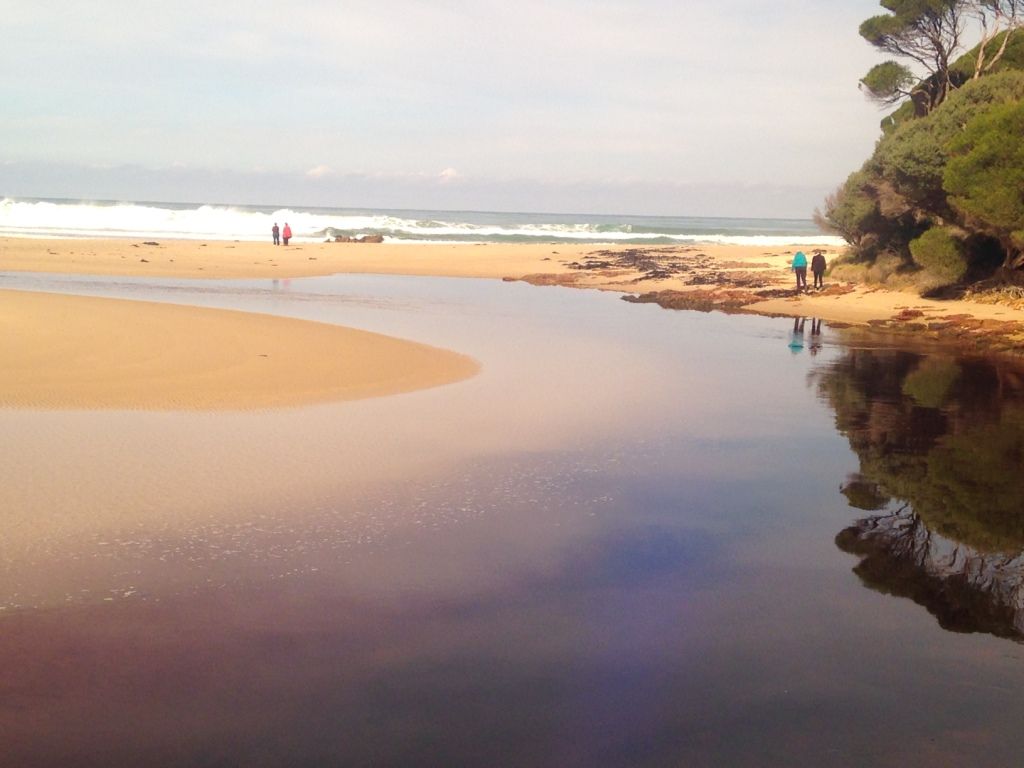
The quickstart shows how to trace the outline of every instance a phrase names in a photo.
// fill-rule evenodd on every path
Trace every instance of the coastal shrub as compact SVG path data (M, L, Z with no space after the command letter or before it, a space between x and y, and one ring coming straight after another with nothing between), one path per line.
M869 163L870 173L877 176L874 186L884 179L917 210L917 218L950 218L951 214L943 184L944 171L949 159L950 143L972 119L987 112L995 105L1018 101L1024 97L1024 72L1009 71L967 83L954 93L927 117L908 122L880 141Z
M871 260L886 250L898 250L905 245L906 234L898 218L890 215L899 204L868 164L861 170L851 174L844 185L826 199L824 212L818 212L817 219L825 224L827 229L840 235L853 246L852 251L857 258Z
M878 255L870 266L866 276L868 282L895 288L902 287L898 284L897 276L907 271L907 264L900 254L890 251L884 251Z
M951 204L969 224L998 240L1005 251L1004 267L1018 267L1024 263L1024 141L1024 100L995 107L971 120L949 144L950 160L944 171L944 189L949 193Z
M838 281L857 283L867 283L867 272L871 265L863 260L859 261L851 258L849 259L837 259L833 261L829 268L829 273L831 277Z
M824 222L828 229L840 235L851 244L859 245L865 234L871 231L877 217L877 207L870 189L870 178L863 170L851 174L845 183L825 200L825 210L819 214L819 220Z
M992 259L991 240L998 235L1003 250L1009 255L1010 245L1024 239L1011 233L1022 231L1020 227L997 231L991 220L979 216L979 205L972 209L969 200L979 201L982 190L1024 188L1016 179L990 167L984 177L981 156L961 134L974 135L964 128L987 114L1024 101L1024 72L1013 68L966 83L925 117L905 122L881 138L871 158L828 199L821 218L850 243L858 257L871 261L886 253L900 256L905 268L895 278L903 282L914 273L915 260L909 245L932 228L955 226L963 230L961 256L972 266L971 279L984 279L1002 259ZM975 158L974 193L954 203L947 189L946 171L952 157L972 154ZM919 289L925 290L960 280L964 275L951 279L950 263L943 269L928 269L913 277ZM1005 133L1017 129L1008 124L994 128L982 120L985 130ZM1021 146L1019 140L1004 141L1004 151Z
M961 240L953 235L948 228L937 227L928 230L919 237L910 243L910 250L914 261L935 279L935 287L954 284L963 278L968 266Z
M916 288L915 274L921 271L916 265L908 264L902 256L891 251L884 251L871 258L865 258L853 250L831 262L828 269L829 276L838 281L886 287L896 290Z

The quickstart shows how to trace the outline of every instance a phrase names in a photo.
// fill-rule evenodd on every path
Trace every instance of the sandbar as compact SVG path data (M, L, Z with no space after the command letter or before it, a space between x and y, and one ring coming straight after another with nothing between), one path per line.
M478 363L465 355L383 335L327 324L251 313L124 300L0 290L0 360L5 374L0 379L0 407L53 409L236 410L284 407L395 394L459 381L477 373Z

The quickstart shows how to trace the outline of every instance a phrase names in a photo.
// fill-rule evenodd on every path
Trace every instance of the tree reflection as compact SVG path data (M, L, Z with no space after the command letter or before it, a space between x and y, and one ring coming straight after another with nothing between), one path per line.
M934 614L943 627L957 631L980 631L1024 640L1024 378L1021 368L1005 363L902 352L855 349L814 375L820 396L835 410L837 426L860 458L860 473L850 477L841 489L852 507L877 513L859 520L836 537L839 548L863 557L855 571L868 587L914 600Z
M909 598L928 609L945 629L963 632L987 632L1001 637L1024 638L1024 553L983 552L935 533L929 529L920 516L905 506L893 512L861 519L838 535L835 541L841 550L861 556L863 560L853 569L866 585L881 592Z

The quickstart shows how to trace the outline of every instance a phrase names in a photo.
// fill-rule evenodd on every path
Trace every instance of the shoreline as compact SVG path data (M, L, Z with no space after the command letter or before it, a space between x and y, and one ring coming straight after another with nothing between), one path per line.
M196 240L143 241L135 239L57 239L0 237L0 271L219 279L291 278L349 273L523 280L532 284L601 289L638 295L638 299L678 308L686 307L686 294L697 291L694 308L741 309L755 314L817 317L834 322L862 325L892 322L895 326L914 325L912 312L945 320L967 314L980 321L1024 321L1024 308L961 300L928 300L915 294L827 280L825 292L795 295L789 263L794 251L823 247L830 264L844 250L826 245L793 245L776 247L713 244L654 246L546 243L512 244L307 243L276 247L268 242Z
M796 296L788 266L795 249L810 251L814 246L685 245L665 246L533 244L426 245L328 242L274 247L271 243L180 240L164 241L0 238L0 271L220 279L293 278L348 273L481 278L620 292L626 300L666 307L793 317L816 317L837 326L860 326L887 334L965 348L977 353L1020 357L1024 352L1024 308L962 300L933 300L906 293L826 281L825 291ZM420 388L414 383L398 389L354 383L349 373L320 371L303 383L282 379L276 386L292 395L257 393L219 379L213 396L196 380L186 385L180 374L189 365L181 358L159 369L179 387L173 397L111 401L112 381L79 397L78 407L172 407L185 401L192 408L268 407L381 395ZM73 310L75 297L50 296L51 309L45 313L17 308L3 289L6 320L0 315L0 329L17 327L15 336L45 347L41 339L59 340L74 324L52 327L52 321L39 324L38 317L54 318ZM273 324L295 370L317 369L316 354L308 352L307 328L287 327L289 320L255 315L231 332L235 340L267 333L253 330L261 323ZM77 340L104 366L124 369L126 355L140 355L153 340L141 332L134 347L117 341L111 328ZM400 359L414 360L419 345L381 337L358 353L373 361L385 347L392 377ZM448 360L448 374L427 366L424 387L468 377L465 359L450 351L432 350ZM208 329L191 335L166 329L164 347L185 349L200 338L207 347L223 335ZM54 368L54 360L33 371L25 351L33 346L27 341L13 359L23 360L24 376L30 383ZM147 328L164 310L142 309L137 302L108 301L133 304L135 317L126 327ZM24 402L30 389L0 393L0 405ZM326 387L324 377L342 375L345 383ZM824 246L830 265L839 251ZM190 322L218 324L205 315ZM341 336L350 330L324 325ZM81 369L82 382L95 374ZM52 406L68 394L46 400ZM201 314L209 310L176 308ZM355 336L340 343L351 345Z

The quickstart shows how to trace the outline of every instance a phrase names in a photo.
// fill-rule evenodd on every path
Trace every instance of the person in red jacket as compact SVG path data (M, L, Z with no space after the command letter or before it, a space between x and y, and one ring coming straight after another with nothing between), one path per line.
M290 227L288 223L286 222L283 227L282 234L283 245L287 246L292 236L292 232Z

